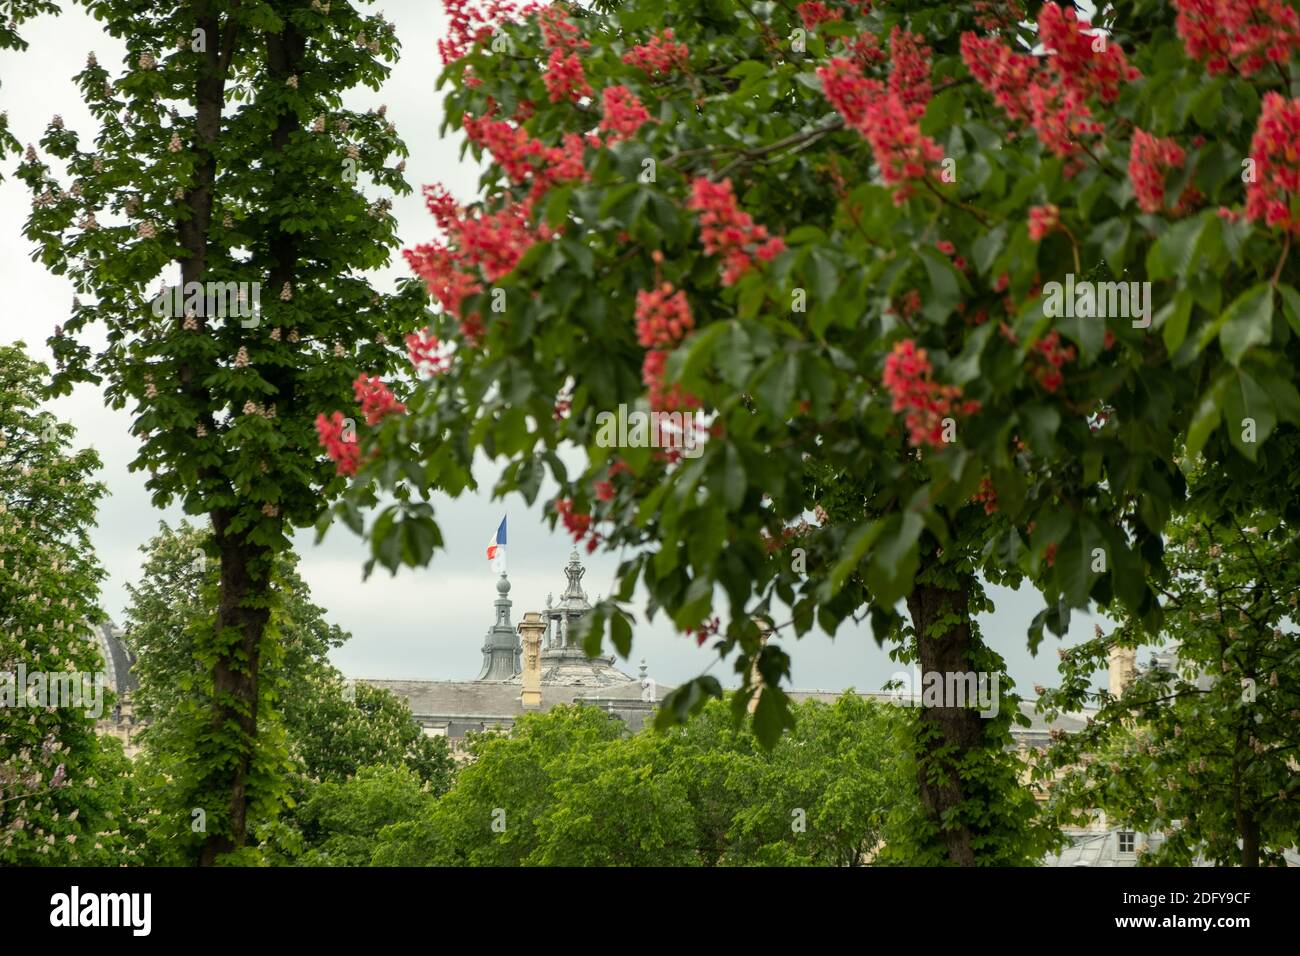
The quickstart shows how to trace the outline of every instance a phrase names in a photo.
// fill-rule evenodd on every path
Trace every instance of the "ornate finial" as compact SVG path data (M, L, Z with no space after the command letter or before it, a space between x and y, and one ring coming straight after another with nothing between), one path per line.
M640 662L639 669L640 678L644 683L648 670L647 660L643 657Z
M553 596L552 592L548 592L546 602L546 606L548 609L552 606L553 600Z

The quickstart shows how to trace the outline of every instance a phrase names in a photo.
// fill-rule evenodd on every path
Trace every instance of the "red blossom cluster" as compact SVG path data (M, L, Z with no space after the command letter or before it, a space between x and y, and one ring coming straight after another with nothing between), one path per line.
M1037 66L1034 56L1015 52L997 39L968 32L961 35L960 46L963 61L974 78L994 99L1013 120L1028 123L1032 120L1029 91Z
M531 203L509 203L497 212L468 218L461 222L458 229L458 251L461 261L481 268L484 276L489 282L494 282L510 273L521 258L536 241L547 237L542 234L545 224L536 231L528 225L532 209Z
M566 134L561 145L548 147L530 136L524 128L504 120L495 120L489 115L481 117L466 116L461 123L469 141L488 150L512 182L519 184L532 180L530 196L536 198L556 183L584 180L588 175L583 163L583 140L575 133Z
M884 62L887 57L886 52L880 49L878 37L869 32L865 32L856 37L844 38L842 52L862 70Z
M797 8L799 15L806 30L814 31L817 24L828 21L839 20L843 18L841 11L829 7L824 3L817 0L808 0L808 2L800 3Z
M693 318L684 291L675 291L671 283L665 282L658 288L650 291L638 290L635 313L637 336L640 345L645 348L659 348L676 346L694 326Z
M888 89L877 80L864 77L855 61L838 56L816 71L823 83L823 94L843 117L847 126L859 132L871 146L885 183L899 187L893 197L898 204L909 196L913 184L928 177L931 166L944 159L943 150L934 140L921 134L917 119L924 110L924 103L903 96L898 89ZM905 59L908 69L916 70L916 58Z
M709 638L718 634L721 626L719 618L715 617L696 628L692 628L686 632L697 640L697 645L702 646Z
M903 103L910 119L919 121L924 114L932 94L931 73L931 54L922 37L895 26L890 35L891 69L888 84L889 91Z
M689 53L688 48L683 44L674 42L674 31L666 28L662 33L655 36L646 44L633 46L622 58L625 64L638 68L653 77L669 75L674 69L686 69Z
M1119 97L1121 81L1132 81L1141 77L1139 71L1129 65L1122 49L1103 34L1085 33L1092 28L1088 21L1080 21L1073 7L1063 8L1054 3L1046 3L1041 10L1038 23L1040 41L1051 54L1046 60L1066 87L1077 90L1085 96L1095 95L1104 103L1112 103Z
M601 536L592 530L593 516L589 513L577 511L571 499L560 499L555 502L555 509L566 529L572 536L576 545L589 535L586 547L588 553L594 552L601 542Z
M1173 0L1178 11L1175 26L1189 56L1205 62L1207 72L1213 75L1235 70L1244 76L1250 76L1272 63L1286 63L1295 49L1300 48L1300 17L1294 7L1280 0Z
M1128 171L1134 194L1140 208L1147 213L1158 213L1164 208L1165 178L1167 170L1182 166L1185 160L1185 152L1173 139L1156 137L1135 127L1132 143ZM1184 212L1200 198L1198 192L1190 186L1179 199L1175 212Z
M695 325L684 291L675 291L670 283L665 282L658 289L638 291L635 315L638 343L648 350L643 361L642 378L649 392L649 403L653 409L674 410L696 408L700 404L698 398L685 392L678 385L666 386L664 379L669 353Z
M638 97L627 86L619 85L605 88L602 92L602 118L598 128L605 133L605 145L611 145L631 138L642 125L651 120L648 112Z
M1291 208L1300 190L1300 122L1300 99L1289 100L1271 90L1264 97L1259 121L1251 142L1251 156L1255 161L1255 179L1246 186L1246 217L1253 221L1263 220L1269 227L1280 228L1300 236L1300 218L1292 215Z
M425 198L426 207L434 217L439 229L446 234L450 234L455 224L460 219L462 212L461 208L449 191L441 184L424 185L422 192Z
M912 340L906 339L897 343L886 360L882 381L893 397L892 411L905 413L905 422L909 431L909 442L914 447L925 445L936 448L943 447L944 419L975 414L980 408L978 401L956 402L962 396L960 387L935 382L932 377L933 368L924 349L918 349Z
M1040 241L1060 225L1060 209L1052 203L1040 206L1034 206L1029 210L1028 233L1030 239L1034 241Z
M1048 151L1065 159L1078 151L1083 137L1100 134L1104 128L1093 117L1087 101L1094 96L1104 103L1111 103L1118 97L1122 82L1137 79L1141 74L1128 63L1123 50L1104 35L1091 33L1091 23L1079 20L1073 10L1050 2L1043 5L1038 22L1039 37L1049 54L1041 59L1013 51L998 40L969 33L961 35L961 57L974 78L991 95L1013 121L1030 123Z
M576 53L568 53L554 48L550 52L543 80L552 103L566 100L577 101L592 94L592 90L586 79L581 63Z
M986 514L992 514L998 511L998 501L996 489L990 477L986 476L981 481L980 487L971 500L974 504L982 504Z
M418 333L407 334L405 341L409 360L417 372L427 375L437 375L446 371L450 363L450 358L439 338L430 334L429 329L425 328Z
M1045 147L1056 156L1064 158L1071 156L1080 149L1080 144L1086 137L1100 135L1104 130L1103 124L1093 119L1084 94L1079 90L1059 85L1037 83L1029 89L1028 97L1033 128Z
M481 292L482 288L474 276L462 269L460 257L444 244L436 242L428 244L421 244L412 249L403 250L403 255L416 275L423 279L430 292L446 312L460 319L462 335L473 345L481 337L481 321L476 313L465 317L461 312L461 304L465 297Z
M462 336L471 344L476 344L482 336L481 316L462 314L462 300L483 290L479 275L491 283L510 273L532 245L549 238L553 234L544 222L535 227L528 225L541 195L557 183L583 180L588 176L583 163L583 140L575 134L567 134L562 146L545 146L520 127L505 121L487 117L465 117L462 124L470 141L487 149L514 183L531 182L529 194L522 202L510 202L496 212L467 215L442 186L425 187L426 204L446 239L404 250L403 255L445 311L460 319Z
M954 244L947 240L940 240L935 243L937 249L952 260L954 267L960 271L964 272L967 267L967 262L965 258L956 254L957 250ZM964 307L964 303L959 303L959 309Z
M769 236L766 227L754 223L750 214L740 211L729 178L715 184L704 177L697 177L692 184L692 192L687 209L700 213L701 239L706 254L722 256L724 262L723 285L732 285L753 267L755 258L768 263L786 248L782 238Z
M1035 368L1034 375L1045 391L1055 393L1064 382L1061 370L1064 365L1075 358L1075 349L1068 345L1062 345L1059 334L1055 329L1033 344L1033 350L1042 360Z
M670 351L665 349L652 349L646 353L643 361L642 380L648 391L648 401L652 409L666 411L686 411L699 408L701 404L699 398L684 390L679 384L667 385L664 380Z
M353 390L367 424L373 426L378 424L390 415L406 413L406 406L397 400L385 383L377 376L367 376L362 374L353 382Z
M569 20L566 12L557 4L543 8L538 16L544 43L549 51L547 66L543 78L551 102L577 101L593 92L586 79L578 53L590 46L589 41L580 38L579 28Z
M497 24L510 20L519 20L542 8L536 3L529 3L519 8L510 0L491 0L481 8L475 0L442 0L448 20L447 37L438 41L438 49L443 63L447 64L465 56L475 43L485 41L493 35Z
M329 458L335 462L337 474L351 476L356 475L360 462L360 450L354 433L349 434L347 424L341 412L336 411L328 418L322 413L318 415L315 422L319 440Z

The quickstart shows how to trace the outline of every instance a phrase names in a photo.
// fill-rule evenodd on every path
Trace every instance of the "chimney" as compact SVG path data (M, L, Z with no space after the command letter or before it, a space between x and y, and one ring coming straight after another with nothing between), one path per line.
M1117 646L1111 646L1108 652L1108 670L1109 692L1114 697L1120 697L1134 678L1136 669L1136 649Z
M541 677L540 658L543 633L547 627L539 612L531 611L525 613L518 626L518 631L521 636L523 665L522 672L522 689L521 702L524 709L541 707Z

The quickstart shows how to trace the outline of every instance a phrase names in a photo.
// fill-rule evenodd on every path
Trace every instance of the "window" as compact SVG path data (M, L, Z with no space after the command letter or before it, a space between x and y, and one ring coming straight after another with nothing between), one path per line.
M1121 831L1118 835L1118 847L1120 853L1130 854L1135 852L1135 833L1130 831Z

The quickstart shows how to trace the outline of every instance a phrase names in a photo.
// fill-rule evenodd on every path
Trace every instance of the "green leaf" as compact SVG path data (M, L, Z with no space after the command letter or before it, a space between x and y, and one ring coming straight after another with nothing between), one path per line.
M1193 302L1191 293L1186 290L1180 290L1173 301L1156 317L1155 323L1161 330L1162 337L1168 354L1173 355L1185 340L1189 325Z
M1194 457L1200 452L1209 436L1219 425L1221 418L1220 410L1226 385L1226 378L1221 378L1210 387L1202 397L1189 425L1186 449L1189 457Z
M1295 334L1300 338L1300 294L1290 285L1282 284L1277 287L1283 302L1285 318Z
M779 688L764 685L761 689L754 713L753 724L755 736L762 747L770 749L775 745L784 731L794 727L794 719L789 707L788 696Z
M930 294L924 297L924 314L934 322L941 322L950 315L960 299L960 289L955 268L947 258L935 248L923 247L920 251L920 256L928 274L930 285Z
M629 618L620 610L616 608L610 617L610 636L611 642L620 656L626 658L631 651L632 641L632 628Z
M912 511L891 515L887 520L880 542L872 552L867 571L867 584L877 601L890 606L906 595L919 565L918 540L925 523L920 515Z
M1248 349L1254 345L1267 343L1271 337L1273 308L1272 287L1267 283L1260 283L1238 297L1214 324L1220 326L1219 338L1224 354L1233 365L1238 365Z
M1240 453L1252 461L1256 460L1259 446L1265 441L1276 425L1276 415L1272 401L1260 384L1243 369L1237 369L1228 380L1223 405L1223 413L1230 440Z

